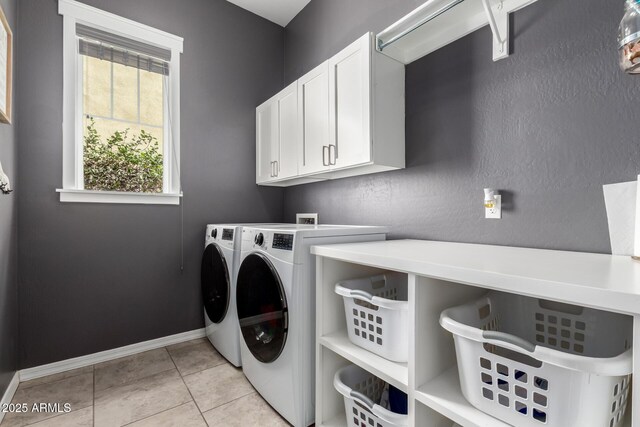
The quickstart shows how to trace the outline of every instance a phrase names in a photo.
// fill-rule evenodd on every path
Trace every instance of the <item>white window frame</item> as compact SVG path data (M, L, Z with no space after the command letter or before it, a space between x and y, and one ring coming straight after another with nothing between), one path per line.
M60 194L60 202L148 204L179 205L182 195L180 181L180 57L183 50L183 38L156 29L84 4L73 0L59 0L59 14L63 15L63 188L55 190ZM171 51L171 60L169 64L168 89L169 100L165 104L164 168L163 193L142 193L84 190L83 157L82 82L82 62L77 45L76 26L79 23Z

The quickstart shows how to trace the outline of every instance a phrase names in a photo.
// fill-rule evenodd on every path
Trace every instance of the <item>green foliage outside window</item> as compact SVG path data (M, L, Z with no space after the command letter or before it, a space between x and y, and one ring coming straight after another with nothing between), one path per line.
M118 191L127 192L152 193L161 193L163 189L163 156L159 151L159 146L157 138L142 129L139 135L129 135L129 129L122 131L117 131L103 142L95 126L95 121L91 118L84 139L84 181L86 190Z

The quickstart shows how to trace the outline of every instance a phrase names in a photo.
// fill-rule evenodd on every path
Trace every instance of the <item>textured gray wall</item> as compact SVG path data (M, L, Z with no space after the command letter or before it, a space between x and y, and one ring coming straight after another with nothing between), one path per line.
M20 117L30 117L19 124L20 210L19 243L20 289L21 367L25 368L203 327L198 272L206 222L281 221L284 191L255 186L255 107L283 86L283 29L223 0L83 0L89 4L183 37L181 118L182 170L184 192L185 270L180 273L180 211L179 207L87 204L61 204L55 191L62 183L62 20L54 0L20 0L19 26L26 29L19 39L18 53L22 58L18 88Z
M0 396L3 395L18 366L18 323L17 256L17 206L16 199L18 190L9 195L0 195ZM17 172L16 149L17 141L15 127L17 116L14 109L12 125L0 124L0 162L15 188L18 183L16 178ZM10 26L14 34L14 41L17 37L16 18L17 0L0 0L0 5L4 11ZM17 61L17 57L14 57L14 65ZM15 108L18 103L14 103Z
M542 0L513 15L514 56L494 64L491 59L491 34L487 27L408 66L406 85L407 170L288 188L285 192L285 220L293 220L296 212L319 212L321 222L391 224L393 238L415 238L601 252L611 252L601 184L633 180L640 171L640 145L638 139L638 100L640 96L640 77L625 76L617 67L616 31L623 12L623 2L592 0ZM290 82L367 31L379 31L414 7L416 2L397 0L314 0L285 29L285 80ZM482 187L501 188L506 205L502 220L483 220Z

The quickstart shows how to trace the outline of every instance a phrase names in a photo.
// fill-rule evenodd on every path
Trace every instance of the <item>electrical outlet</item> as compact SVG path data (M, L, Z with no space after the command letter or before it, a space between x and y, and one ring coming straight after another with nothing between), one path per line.
M495 198L494 207L490 208L485 208L485 218L490 219L501 219L501 195L495 195Z

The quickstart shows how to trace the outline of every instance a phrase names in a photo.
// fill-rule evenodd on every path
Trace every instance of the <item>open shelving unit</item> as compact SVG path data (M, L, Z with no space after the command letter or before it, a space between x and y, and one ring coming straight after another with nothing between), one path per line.
M334 374L342 367L351 364L358 365L401 390L409 392L409 369L407 363L398 363L387 360L351 343L348 337L343 301L334 291L334 285L338 282L346 279L376 275L384 270L327 259L324 263L324 267L316 272L327 286L317 286L316 291L317 314L316 321L316 413L321 410L322 414L320 418L316 414L316 426L332 427L347 426L343 398L333 387Z
M509 427L509 425L474 408L462 395L453 338L438 322L443 310L478 298L489 290L514 293L625 314L634 317L634 341L640 341L640 264L627 257L480 245L405 240L315 247L311 250L317 257L316 279L317 327L316 364L316 426L347 426L343 399L333 386L333 375L342 367L353 363L406 392L408 392L410 426L451 427L454 423L463 427ZM407 364L391 362L352 344L347 335L343 299L334 292L335 284L343 280L372 276L387 272L406 274L409 306L409 360ZM640 392L631 395L631 406L627 411L623 427L631 427L633 417L640 417ZM635 389L640 389L640 352L634 352L635 370L632 382Z

